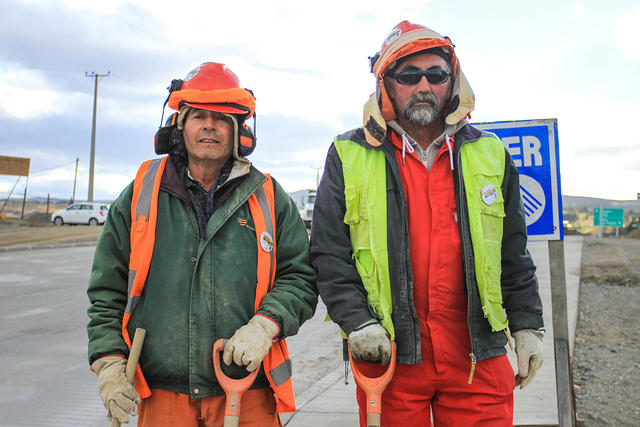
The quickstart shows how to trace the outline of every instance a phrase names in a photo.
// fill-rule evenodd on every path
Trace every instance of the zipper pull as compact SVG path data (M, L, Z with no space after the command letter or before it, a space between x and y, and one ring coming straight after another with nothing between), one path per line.
M345 363L344 374L344 384L347 385L349 384L348 379L349 366L349 362L348 360L343 363Z
M507 338L509 346L512 352L514 349L514 348L510 337L508 333L506 328L503 330Z
M476 365L476 358L474 354L472 353L469 354L469 355L471 359L471 367L468 382L468 384L472 384L472 381Z

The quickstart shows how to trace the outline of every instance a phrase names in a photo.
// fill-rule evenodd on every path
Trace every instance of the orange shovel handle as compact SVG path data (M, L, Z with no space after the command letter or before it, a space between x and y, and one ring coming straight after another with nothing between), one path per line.
M388 368L381 376L373 378L368 377L361 373L353 359L349 347L349 357L355 381L363 390L366 394L367 402L367 424L369 427L380 426L381 402L381 395L393 376L396 363L396 345L394 341L390 341L391 347L391 357Z
M213 364L216 377L220 385L226 394L225 415L225 419L224 426L238 425L240 413L240 408L241 398L244 393L253 383L260 369L256 369L247 376L241 379L233 379L224 374L221 368L219 353L222 351L227 340L220 339L215 342L213 349Z

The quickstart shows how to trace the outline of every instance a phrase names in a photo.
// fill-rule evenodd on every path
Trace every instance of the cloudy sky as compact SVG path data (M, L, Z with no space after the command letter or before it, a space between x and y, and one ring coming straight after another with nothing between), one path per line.
M0 0L0 155L32 158L28 195L71 198L76 158L80 158L76 199L87 199L94 81L84 72L111 73L99 81L94 199L111 200L131 181L140 162L153 156L153 136L158 127L169 82L205 61L225 62L256 95L258 146L250 158L259 169L272 173L288 191L315 187L317 174L333 136L361 124L361 107L375 86L366 58L374 54L395 24L404 19L428 26L453 40L462 66L476 94L476 108L472 115L473 122L557 118L559 130L562 194L634 200L640 189L640 134L632 130L640 113L640 1L540 0L532 7L530 2L487 0L482 2L453 0L407 1L227 1L103 0L98 2L79 0ZM5 198L18 178L0 174L0 197ZM14 191L24 192L24 177Z

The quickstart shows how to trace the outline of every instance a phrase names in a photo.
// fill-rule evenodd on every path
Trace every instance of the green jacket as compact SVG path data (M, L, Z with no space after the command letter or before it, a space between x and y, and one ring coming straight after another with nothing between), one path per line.
M145 328L147 332L141 358L141 367L149 386L189 394L194 398L224 394L215 378L212 363L212 346L216 339L230 337L254 315L256 276L257 244L247 199L267 179L253 166L248 174L228 181L223 186L231 186L207 223L207 239L200 239L195 212L170 160L163 176L158 202L158 220L155 246L147 280L142 296L132 315L128 328L131 336L137 327ZM120 331L127 298L127 279L130 249L129 244L132 185L129 185L111 206L107 221L97 245L88 291L91 306L88 310L89 363L106 355L116 354L127 355L128 350ZM274 287L265 297L258 311L276 321L280 327L280 338L296 334L301 324L313 315L317 301L315 274L308 261L308 235L294 203L274 179L277 255L277 267ZM266 379L262 372L252 388L267 387ZM247 371L239 367L230 376L244 376Z

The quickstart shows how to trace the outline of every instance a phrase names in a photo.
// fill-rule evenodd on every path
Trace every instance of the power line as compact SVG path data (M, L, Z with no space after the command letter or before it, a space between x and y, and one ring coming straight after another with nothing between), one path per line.
M70 164L75 163L76 163L76 160L72 160L74 161L64 163L64 164L58 166L42 169L35 171L31 171L30 174L31 175L35 174L52 170L64 167Z

